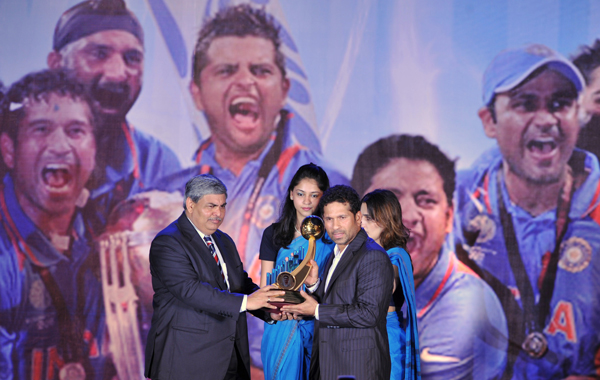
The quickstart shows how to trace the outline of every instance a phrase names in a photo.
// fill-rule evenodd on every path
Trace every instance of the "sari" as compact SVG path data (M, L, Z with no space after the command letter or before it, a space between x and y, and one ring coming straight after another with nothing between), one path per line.
M417 310L415 298L415 289L413 275L412 265L410 257L404 248L394 247L387 251L393 264L398 268L400 283L405 299L406 320L400 310L401 305L396 305L397 309L395 312L389 312L387 318L387 325L391 359L392 363L391 379L414 380L421 379L420 361L417 324Z
M309 372L314 329L314 319L306 320L292 320L280 321L273 325L265 323L261 346L261 357L263 365L265 380L273 380L278 379L285 380L290 379L307 380ZM291 259L293 253L298 253L301 249L305 253L308 248L308 241L302 237L295 238L288 248L281 248L278 252L274 266L276 267L284 263L286 258ZM316 240L315 259L319 268L319 277L321 277L324 267L334 248L334 243L326 243L322 240L327 238L326 234L324 238Z

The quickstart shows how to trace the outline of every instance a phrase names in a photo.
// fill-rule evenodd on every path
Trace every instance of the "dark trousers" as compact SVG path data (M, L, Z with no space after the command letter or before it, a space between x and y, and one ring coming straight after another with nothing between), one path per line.
M225 376L224 380L241 380L250 379L250 374L247 372L237 346L237 338L236 340L236 344L234 344L234 350L233 350L229 366Z

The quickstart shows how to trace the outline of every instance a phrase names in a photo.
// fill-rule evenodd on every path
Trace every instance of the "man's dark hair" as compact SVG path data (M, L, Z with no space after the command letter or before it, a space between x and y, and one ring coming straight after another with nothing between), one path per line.
M56 94L60 96L67 96L72 98L85 101L89 105L92 127L95 123L92 102L83 84L77 82L71 74L64 70L44 70L28 74L12 85L4 97L4 99L1 103L2 110L1 112L0 133L7 133L16 145L19 125L25 116L26 102L32 99L36 101L40 101L46 98L51 94Z
M189 197L194 203L198 203L198 201L206 195L213 194L224 194L227 198L227 189L224 183L216 177L210 174L202 174L193 177L189 180L187 182L185 186L185 194L183 202L183 206L184 210L187 210L186 202Z
M580 70L584 77L587 85L589 85L591 81L591 77L592 73L596 68L600 66L600 39L596 39L590 47L585 45L580 47L577 55L572 58L573 64Z
M443 188L447 198L448 204L452 205L453 194L455 187L455 179L456 175L455 166L455 162L451 160L435 145L430 143L423 136L399 135L391 135L377 141L365 148L358 158L353 170L352 185L360 194L364 194L371 185L372 179L376 174L380 170L389 164L392 159L399 158L404 158L414 160L423 160L432 164L437 170L443 181Z
M281 42L279 34L280 28L272 16L267 14L264 10L255 8L247 4L243 4L226 8L218 12L213 18L206 22L200 31L192 59L192 73L194 82L198 85L201 71L205 68L208 63L207 52L212 42L215 38L227 36L235 36L239 37L250 36L265 38L269 40L273 43L275 50L275 62L284 77L286 76L285 63L285 58L280 49Z
M350 207L351 212L355 215L360 211L361 201L359 196L356 190L349 186L343 185L337 185L326 190L321 198L318 206L319 212L321 216L325 206L331 203L336 202L343 203L341 204L347 203Z

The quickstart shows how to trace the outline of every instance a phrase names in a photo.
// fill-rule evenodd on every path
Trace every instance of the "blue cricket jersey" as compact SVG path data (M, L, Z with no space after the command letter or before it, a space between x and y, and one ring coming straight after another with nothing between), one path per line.
M71 248L65 253L56 250L49 240L22 211L15 195L12 178L6 174L0 196L1 215L0 232L0 379L15 379L38 380L58 379L58 372L65 364L63 352L65 334L61 334L56 307L37 268L47 268L64 298L68 314L73 321L78 318L82 325L79 330L81 341L71 343L77 345L88 359L91 367L87 369L87 379L101 379L110 374L111 363L103 353L105 330L105 319L98 259L93 253L93 249L80 211L74 216Z
M600 260L598 256L600 248L600 211L599 207L600 173L597 158L587 152L579 151L584 157L585 180L574 192L569 213L570 221L559 249L559 259L549 313L541 327L548 342L548 353L540 359L532 358L521 350L514 363L512 379L561 379L570 375L600 376ZM518 304L522 307L521 298L509 260L498 209L498 197L503 196L507 211L512 219L521 257L534 294L535 302L539 302L541 282L549 257L555 248L556 232L556 209L534 217L510 201L503 180L500 187L502 194L498 194L496 183L497 173L502 169L502 157L498 149L488 152L486 159L478 161L471 169L459 172L457 180L456 205L457 210L455 223L457 232L457 243L462 244L477 265L491 274L507 287ZM468 235L477 236L475 241L468 241ZM520 347L522 342L511 342L515 347ZM516 323L508 315L508 323Z
M421 365L421 374L423 379L495 379L503 372L506 360L507 334L506 320L501 305L491 288L472 271L460 262L445 242L440 253L438 261L424 280L416 289L417 323L418 327Z

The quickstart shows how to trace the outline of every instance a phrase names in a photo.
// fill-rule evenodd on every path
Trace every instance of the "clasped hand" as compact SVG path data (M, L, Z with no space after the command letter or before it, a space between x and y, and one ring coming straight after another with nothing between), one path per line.
M282 314L291 315L295 319L302 319L303 316L314 317L318 303L315 298L305 292L301 290L300 293L305 300L303 303L291 305L286 305L281 308ZM305 281L305 285L309 285L313 286L317 283L318 279L318 272L319 268L315 260L310 261L311 268L308 276Z

